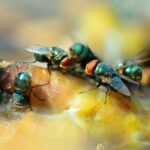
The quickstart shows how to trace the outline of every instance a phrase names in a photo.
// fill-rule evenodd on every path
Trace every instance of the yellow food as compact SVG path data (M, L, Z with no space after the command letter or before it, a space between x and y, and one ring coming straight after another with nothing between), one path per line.
M20 150L33 149L40 150L42 149L47 150L51 149L56 150L95 150L108 150L106 149L117 150L131 149L134 150L141 149L145 150L150 148L150 132L149 125L150 121L149 102L143 99L139 100L135 99L130 100L115 92L108 96L106 105L104 104L105 98L105 89L101 88L82 94L78 93L94 86L84 80L54 71L52 71L50 77L46 69L30 66L30 70L33 78L33 85L45 83L49 80L51 84L35 89L38 96L45 98L45 102L38 101L33 95L31 98L31 103L33 111L25 113L22 119L14 120L6 119L5 117L1 118L0 125L0 149L7 150L11 149Z

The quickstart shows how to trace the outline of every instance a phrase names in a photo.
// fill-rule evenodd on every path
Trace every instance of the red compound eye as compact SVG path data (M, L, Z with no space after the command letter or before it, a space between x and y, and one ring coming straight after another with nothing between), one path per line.
M61 61L60 66L62 67L66 67L71 65L71 61L70 57L66 57Z
M92 74L95 67L98 62L99 61L95 59L95 60L90 61L86 66L85 71L87 74L91 75Z

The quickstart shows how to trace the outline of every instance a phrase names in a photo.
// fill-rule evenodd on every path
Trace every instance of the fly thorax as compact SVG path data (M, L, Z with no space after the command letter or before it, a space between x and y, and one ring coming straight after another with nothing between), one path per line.
M96 67L95 66L94 74L100 76L102 75L103 76L107 77L111 75L110 69L112 69L106 64L102 63L98 63Z
M67 57L67 53L63 50L59 48L55 47L52 47L51 50L52 60L51 58L52 64L60 64L61 61L66 57Z
M58 55L54 57L53 58L52 63L55 64L60 64L61 62L67 55L60 55L62 54Z

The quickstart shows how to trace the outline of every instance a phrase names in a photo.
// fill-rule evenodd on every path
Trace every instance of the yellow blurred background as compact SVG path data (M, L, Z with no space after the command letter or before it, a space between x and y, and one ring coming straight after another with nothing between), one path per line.
M79 41L87 43L90 47L96 51L98 55L102 55L100 53L106 49L109 51L120 53L116 49L123 51L123 54L129 55L128 53L134 54L134 52L142 49L144 45L149 42L149 23L150 19L149 12L149 1L147 0L142 1L138 0L131 1L129 0L124 1L116 0L84 0L80 1L78 0L74 1L64 0L47 0L43 1L35 0L30 1L28 0L12 0L14 1L8 0L3 1L1 0L0 11L0 44L1 58L8 60L13 60L14 57L16 60L29 59L30 55L24 51L25 48L30 46L34 44L49 45L56 45L63 48L67 50L73 42ZM15 57L17 53L19 57ZM22 53L23 57L20 57Z

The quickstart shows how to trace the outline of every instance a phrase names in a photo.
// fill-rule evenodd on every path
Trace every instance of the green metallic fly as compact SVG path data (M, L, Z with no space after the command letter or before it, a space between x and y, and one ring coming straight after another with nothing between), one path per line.
M14 92L12 96L12 100L14 104L14 107L17 108L21 109L25 108L30 107L30 103L29 98L30 94L31 82L31 76L26 72L22 72L20 73L19 73L15 80L14 85Z
M35 61L43 62L47 63L47 66L48 70L53 69L63 70L64 72L73 73L77 73L79 70L80 74L84 69L86 64L90 61L94 59L98 59L91 50L88 46L81 43L75 43L69 48L69 52L68 53L64 51L64 50L57 47L39 46L34 46L27 49L26 50L30 52L34 53Z
M62 70L64 69L65 71L65 67L69 64L67 63L70 63L70 59L68 57L67 53L63 50L57 47L41 46L33 46L27 49L26 50L34 54L35 61L33 62L39 61L37 62L47 63L47 67L50 74L50 71L51 69Z
M97 88L102 85L103 86L105 86L108 90L106 94L106 98L109 92L111 92L111 90L116 91L126 96L131 96L131 94L128 88L124 83L119 75L113 68L108 65L107 64L98 62L99 61L95 59L95 60L90 61L86 66L85 71L86 74L88 75L98 83ZM85 92L80 92L83 93Z
M131 94L128 88L123 81L124 80L125 80L133 84L139 85L139 81L141 80L142 76L142 68L136 64L132 63L127 63L125 60L124 64L118 64L117 66L113 67L110 66L105 63L102 63L102 60L97 57L88 46L81 43L75 43L69 48L69 52L68 53L61 49L56 47L40 46L34 46L30 48L27 49L27 51L34 53L35 60L41 62L46 62L49 70L52 68L58 70L73 74L92 79L94 79L94 81L98 82L98 88L101 84L109 89L111 89L117 91L126 96L130 96Z
M34 96L38 99L42 101L44 101L44 100L40 98L36 95L32 89L39 86L44 86L42 85L37 85L33 87L31 87L32 80L30 79L32 79L28 72L20 72L15 79L14 84L14 91L12 95L11 100L12 101L15 108L19 109L23 109L30 108L31 110L30 99L30 93L32 92Z
M73 68L72 70L73 74L79 74L80 76L84 76L88 78L88 77L93 79L98 82L99 85L102 85L106 87L106 86L112 88L121 93L127 96L130 96L130 93L128 89L121 79L119 75L112 68L105 64L101 65L100 61L94 54L89 47L80 43L76 43L69 49L69 53L67 56L67 54L64 50L54 47L48 47L38 46L34 46L26 50L34 53L35 59L36 61L45 62L48 64L48 69L52 68L59 69L66 67ZM87 72L87 68L91 67L91 62L93 65L93 61L91 60L96 60L97 63L93 66L93 69L97 69L91 74L93 75L89 75L89 69ZM104 81L105 79L109 79L109 81ZM103 72L99 72L102 68ZM64 65L65 63L68 64L69 65ZM98 69L99 71L96 70ZM66 62L67 59L67 63Z

